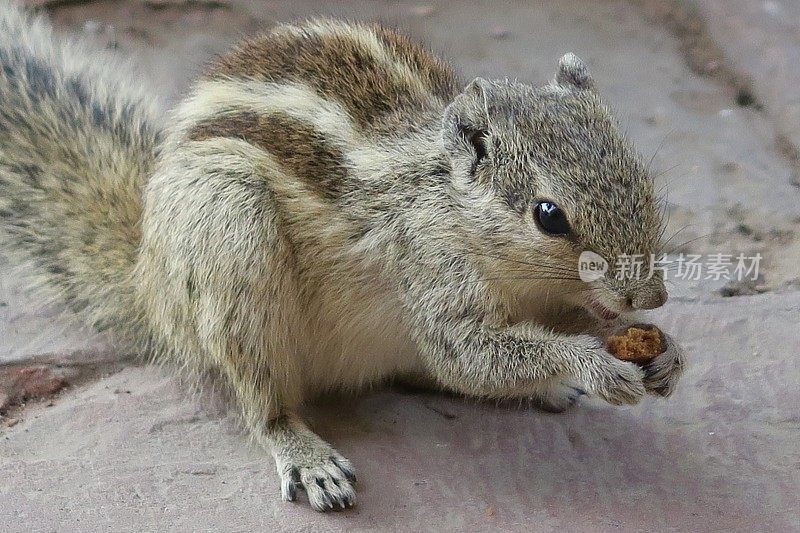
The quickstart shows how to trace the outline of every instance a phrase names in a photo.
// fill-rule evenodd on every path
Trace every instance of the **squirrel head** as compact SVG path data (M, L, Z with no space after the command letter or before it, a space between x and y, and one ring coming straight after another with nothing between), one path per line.
M572 53L562 57L552 83L538 88L515 82L475 79L446 108L443 121L443 142L451 164L453 189L477 233L476 243L480 243L484 266L495 278L513 280L514 291L526 284L545 289L551 299L562 295L567 301L587 308L606 318L633 309L649 309L662 305L667 298L661 272L651 272L650 257L657 252L663 222L651 175L632 145L625 139L615 118L601 99L586 65ZM578 274L581 252L594 252L610 265L605 273L588 281ZM627 262L631 263L624 276L614 266ZM632 271L639 264L638 276Z

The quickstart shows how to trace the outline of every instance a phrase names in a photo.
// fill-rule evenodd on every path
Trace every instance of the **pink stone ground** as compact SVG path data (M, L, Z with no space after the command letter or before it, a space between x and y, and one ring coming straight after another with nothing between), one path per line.
M272 460L246 440L231 413L212 397L193 395L165 370L129 362L128 356L20 290L23 281L0 259L0 436L0 531L100 530L367 531L800 531L800 361L800 279L800 196L797 153L800 62L800 12L792 1L552 1L545 6L519 2L422 3L372 2L200 2L123 0L62 5L50 11L60 29L83 33L132 57L167 102L174 102L204 61L243 34L283 21L318 13L395 23L451 58L466 76L506 76L539 83L549 80L559 55L572 50L585 59L632 137L647 157L656 152L654 167L668 172L657 179L669 192L671 232L682 230L673 242L685 253L762 253L765 294L724 298L718 292L724 281L674 281L668 306L651 314L651 320L684 342L689 356L688 374L671 400L648 399L633 408L613 408L592 399L563 415L400 391L378 391L356 398L325 399L307 412L314 428L356 463L359 475L357 508L349 512L321 516L302 504L282 503ZM755 101L743 107L736 100L744 88Z

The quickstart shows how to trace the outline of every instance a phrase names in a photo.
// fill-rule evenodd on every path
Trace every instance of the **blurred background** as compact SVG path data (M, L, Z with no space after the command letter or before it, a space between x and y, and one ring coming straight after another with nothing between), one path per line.
M649 400L631 409L617 409L591 402L562 416L397 391L378 392L359 399L333 399L309 411L316 428L359 467L359 506L351 513L322 517L301 506L281 504L271 459L247 446L230 414L186 393L167 372L120 359L114 349L22 292L20 280L4 265L0 299L0 412L6 414L0 423L0 506L11 527L105 526L162 525L192 529L341 530L476 530L697 531L800 530L797 494L800 487L800 332L800 2L789 0L426 1L422 2L199 0L35 1L26 2L47 14L61 32L81 36L130 59L143 83L168 107L178 100L209 59L240 39L286 21L320 15L381 22L401 28L455 64L464 79L500 76L542 85L552 78L559 56L572 50L588 63L602 93L657 176L658 187L668 199L670 249L677 253L762 255L757 280L674 280L669 305L653 314L655 321L686 344L691 366L680 390L668 401ZM35 369L21 379L18 369Z

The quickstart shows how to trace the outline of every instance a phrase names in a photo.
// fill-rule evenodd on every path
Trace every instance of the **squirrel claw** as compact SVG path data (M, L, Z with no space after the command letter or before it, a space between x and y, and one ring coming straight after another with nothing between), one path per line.
M283 501L295 501L298 487L305 490L310 504L315 510L324 512L341 510L352 508L355 503L355 492L352 486L355 476L347 460L342 457L331 456L317 464L306 464L289 467L281 472L281 492Z

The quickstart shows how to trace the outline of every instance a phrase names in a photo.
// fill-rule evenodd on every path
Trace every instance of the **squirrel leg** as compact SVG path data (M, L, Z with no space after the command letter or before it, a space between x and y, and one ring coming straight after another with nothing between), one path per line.
M587 395L586 391L569 380L562 378L543 379L540 384L533 387L530 394L530 398L534 406L546 412L557 413L563 412L576 404L581 396ZM430 374L412 374L398 377L396 382L401 388L413 391L441 393L441 392L454 393L456 392L443 386Z
M312 506L319 511L353 505L352 468L344 458L288 413L303 400L303 372L297 355L304 351L303 320L291 246L280 231L276 209L264 188L272 171L278 182L281 175L255 148L249 149L236 144L227 147L242 157L221 157L216 152L230 140L187 146L185 154L175 154L165 162L161 173L151 180L148 201L151 209L143 247L140 287L147 300L153 328L175 355L185 357L187 362L218 370L237 401L244 422L255 440L274 455L285 500L294 499L297 488L305 488ZM255 174L253 160L258 162L262 174Z
M528 324L505 328L493 328L472 323L456 327L451 324L421 342L423 354L437 379L448 387L463 393L492 397L526 397L541 395L551 400L557 396L561 404L580 391L563 388L556 396L555 380L577 383L580 389L596 394L612 404L636 404L646 392L643 380L644 372L634 364L618 360L606 351L598 339L587 335L564 336Z
M231 383L244 417L245 424L256 441L273 455L280 478L282 499L288 501L295 501L298 489L304 489L313 508L319 511L337 510L352 507L356 501L353 485L355 478L354 470L350 462L303 424L298 418L281 407L279 400L270 396L270 391L275 390L269 383L269 373L253 367L252 359L223 365L223 372Z
M504 326L498 310L493 310L490 296L477 290L465 292L464 287L478 287L477 283L464 283L461 279L457 286L439 286L448 276L428 276L426 284L408 282L405 286L410 289L404 297L413 320L413 333L430 372L446 387L462 393L495 398L512 397L544 397L546 405L562 410L579 391L568 389L558 383L574 383L576 388L598 395L612 404L636 404L647 391L643 382L644 372L634 364L618 360L608 353L599 339L590 335L565 335L531 323L521 323L511 326ZM452 294L461 294L461 298L452 298Z

